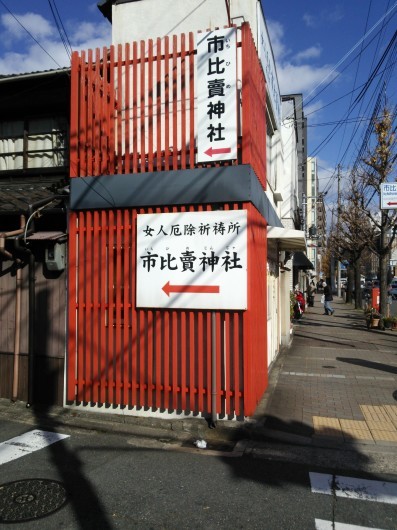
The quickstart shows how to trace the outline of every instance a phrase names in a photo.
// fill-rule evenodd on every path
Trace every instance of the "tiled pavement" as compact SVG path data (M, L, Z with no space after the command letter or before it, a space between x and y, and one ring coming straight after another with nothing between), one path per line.
M311 443L331 442L336 443L347 443L356 442L380 445L397 445L397 331L367 330L362 311L355 310L352 305L346 304L340 299L334 299L335 314L331 316L323 315L323 310L317 294L314 308L309 308L301 320L295 324L292 346L278 356L270 378L269 387L256 411L255 418L267 433L287 433L311 438Z

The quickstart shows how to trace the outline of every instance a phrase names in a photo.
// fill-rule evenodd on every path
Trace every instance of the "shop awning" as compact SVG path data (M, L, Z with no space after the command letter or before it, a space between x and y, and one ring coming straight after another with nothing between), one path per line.
M312 263L303 252L298 251L294 253L293 258L293 267L295 267L303 270L314 269L314 265Z
M267 237L272 240L276 240L278 244L279 250L294 251L306 251L306 243L304 231L301 231L289 228L282 228L275 226L268 226L267 231Z

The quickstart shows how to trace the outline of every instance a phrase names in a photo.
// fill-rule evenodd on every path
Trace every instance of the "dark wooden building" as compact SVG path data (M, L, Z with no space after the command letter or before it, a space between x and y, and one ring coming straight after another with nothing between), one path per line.
M31 403L62 404L64 371L66 286L66 210L69 174L70 69L49 71L0 77L0 397L26 401Z

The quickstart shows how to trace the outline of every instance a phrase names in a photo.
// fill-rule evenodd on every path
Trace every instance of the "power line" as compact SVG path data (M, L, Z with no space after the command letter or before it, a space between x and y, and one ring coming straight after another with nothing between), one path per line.
M73 50L61 18L55 2L55 0L48 0L49 5L59 34L69 59L71 58L72 52Z

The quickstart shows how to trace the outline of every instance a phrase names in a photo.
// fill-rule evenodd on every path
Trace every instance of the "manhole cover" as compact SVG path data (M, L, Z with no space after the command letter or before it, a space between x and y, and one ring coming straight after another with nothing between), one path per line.
M328 365L323 365L323 368L334 369L335 367L336 366Z
M44 517L60 509L67 501L67 496L65 488L58 482L44 479L29 479L8 483L0 486L0 522L6 523L23 522Z
M397 402L397 390L395 391L394 391L392 395L395 401L396 400Z

